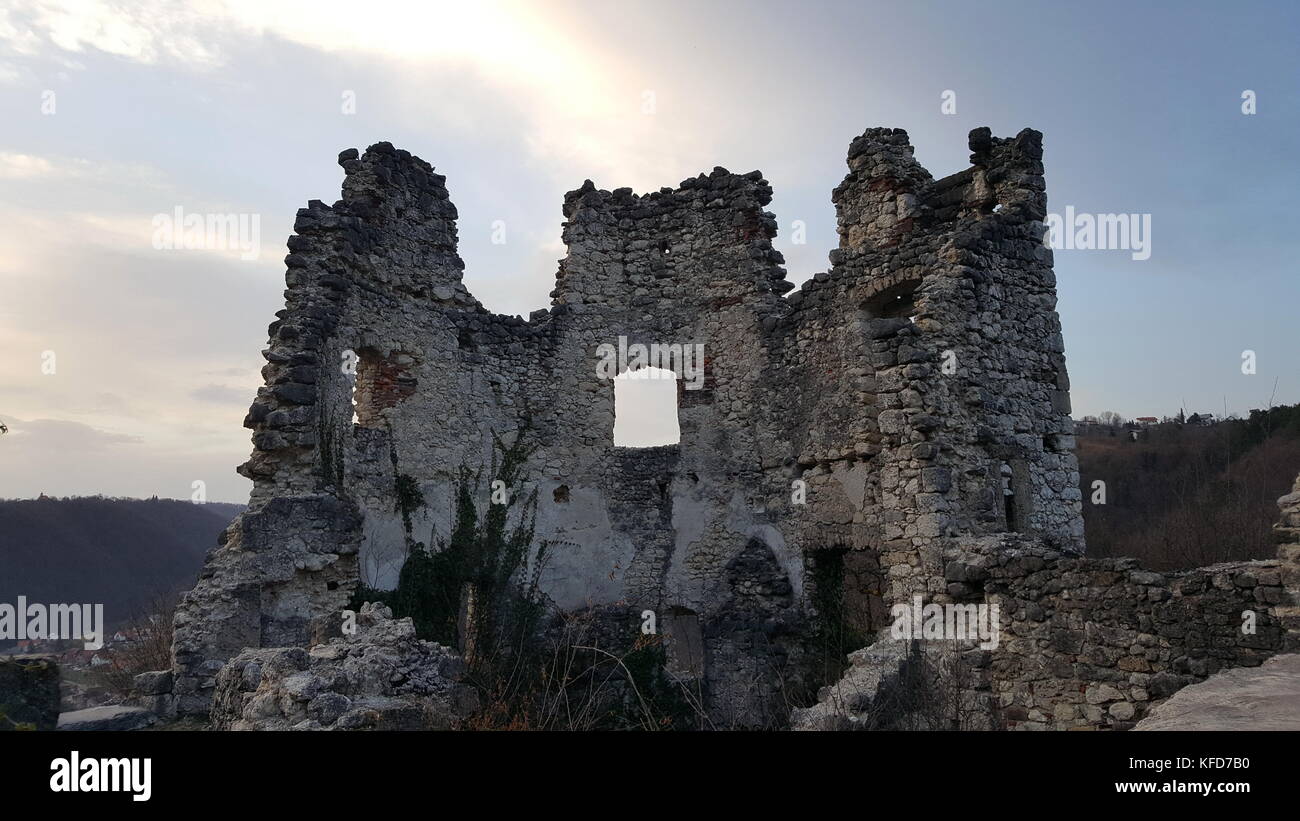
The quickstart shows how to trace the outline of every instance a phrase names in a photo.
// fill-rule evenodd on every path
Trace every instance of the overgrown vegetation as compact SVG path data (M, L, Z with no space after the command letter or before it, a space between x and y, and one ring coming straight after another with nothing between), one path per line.
M412 514L426 503L417 481L413 477L407 474L398 474L395 481L395 508L402 514L405 533L409 535L412 530Z
M462 465L458 479L450 538L431 546L416 542L401 571L397 588L390 592L359 590L360 600L381 601L391 607L396 617L411 617L419 637L462 649L469 656L490 657L506 644L534 631L543 610L535 579L545 559L546 545L540 545L531 574L525 566L534 537L537 496L535 489L520 499L519 489L524 463L531 452L520 435L510 446L495 437L489 501L481 517L477 501L483 489L482 470L474 473ZM423 500L416 482L407 475L397 476L397 505L409 530L411 513Z
M533 450L523 432L510 443L495 435L492 462L488 473L460 466L449 538L413 543L394 591L359 588L350 605L355 609L368 600L388 604L396 618L411 617L419 637L459 649L467 660L467 680L479 691L481 708L465 723L469 729L656 729L692 726L693 707L680 694L678 685L664 671L664 652L658 636L610 635L603 613L560 614L540 591L538 582L551 545L544 541L534 545L538 496L536 488L524 493L526 463ZM410 513L423 502L417 483L408 476L398 474L397 505L410 532Z

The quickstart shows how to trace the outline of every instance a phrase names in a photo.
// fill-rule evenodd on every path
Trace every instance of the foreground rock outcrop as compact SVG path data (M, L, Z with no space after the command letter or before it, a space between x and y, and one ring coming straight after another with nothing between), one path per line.
M1271 658L1258 667L1231 669L1211 677L1205 681L1182 689L1156 708L1136 726L1136 730L1177 731L1193 730L1212 731L1242 731L1281 730L1300 731L1300 654L1288 654Z
M296 647L247 650L230 661L217 675L211 719L214 730L450 729L477 705L473 689L458 682L465 670L462 658L440 645L418 639L411 619L393 619L390 609L380 604L365 604L358 615L355 632L308 649Z

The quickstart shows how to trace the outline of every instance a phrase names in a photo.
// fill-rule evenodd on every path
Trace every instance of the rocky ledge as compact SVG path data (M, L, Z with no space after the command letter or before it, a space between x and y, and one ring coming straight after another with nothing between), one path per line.
M1300 731L1300 654L1286 654L1268 659L1259 667L1231 669L1214 675L1202 682L1181 689L1136 725L1135 730L1201 730L1234 731L1283 730Z

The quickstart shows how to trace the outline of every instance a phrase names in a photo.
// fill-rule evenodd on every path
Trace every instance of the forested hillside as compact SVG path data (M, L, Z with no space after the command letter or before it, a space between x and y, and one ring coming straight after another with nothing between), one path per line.
M1185 424L1174 420L1137 428L1117 420L1111 425L1079 426L1078 446L1088 554L1096 557L1125 556L1140 558L1151 570L1186 568L1233 560L1274 557L1276 549L1270 531L1279 514L1276 499L1289 492L1300 466L1300 409L1300 405L1252 412L1249 418L1199 424L1195 416ZM1093 503L1097 481L1104 482L1105 504Z
M20 594L33 603L104 603L106 621L114 626L149 605L155 597L188 588L194 581L207 551L216 545L216 537L244 507L238 505L153 499L145 500L87 497L62 499L0 500L0 602L14 603Z

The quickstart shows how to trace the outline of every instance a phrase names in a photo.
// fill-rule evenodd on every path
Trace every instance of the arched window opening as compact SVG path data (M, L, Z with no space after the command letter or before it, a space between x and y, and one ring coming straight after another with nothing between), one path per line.
M917 314L917 292L921 284L920 280L908 280L886 288L869 299L863 307L870 318L907 318L914 321Z

